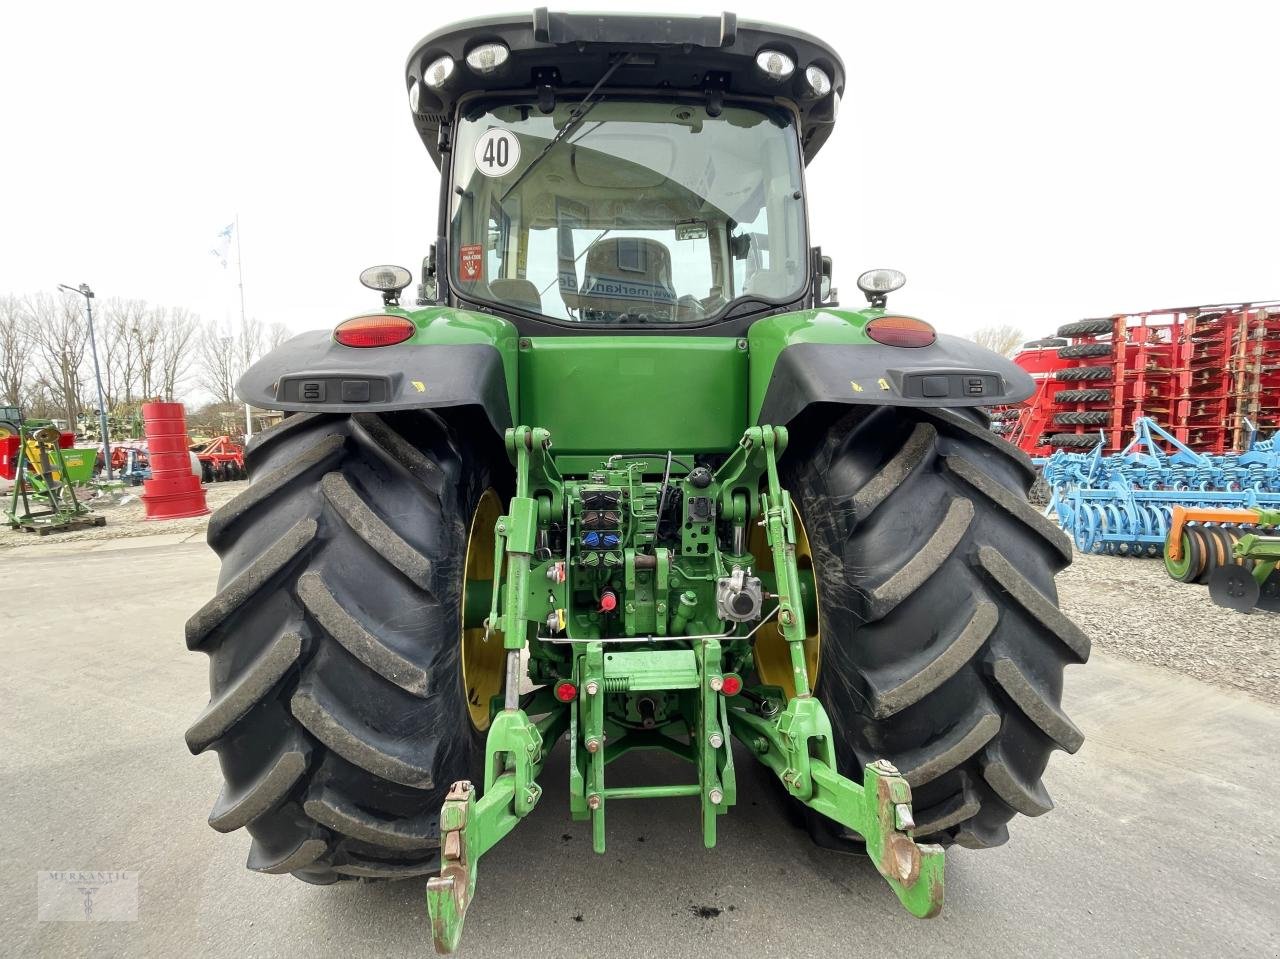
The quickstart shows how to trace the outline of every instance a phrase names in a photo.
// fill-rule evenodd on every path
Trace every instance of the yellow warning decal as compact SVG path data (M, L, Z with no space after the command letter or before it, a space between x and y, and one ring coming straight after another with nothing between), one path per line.
M411 384L415 389L419 393L426 393L426 388L424 382L416 380L412 380Z

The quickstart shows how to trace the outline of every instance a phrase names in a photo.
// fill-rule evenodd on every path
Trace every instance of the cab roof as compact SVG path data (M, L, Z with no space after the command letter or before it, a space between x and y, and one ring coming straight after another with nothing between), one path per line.
M540 8L527 15L500 15L464 21L432 32L415 46L406 63L406 90L418 85L418 105L413 122L438 168L441 164L441 128L449 129L458 100L474 92L555 96L581 100L625 53L632 56L614 70L600 91L619 90L657 96L762 97L786 101L798 112L803 159L809 163L830 134L844 87L844 66L838 54L822 41L800 30L738 19L732 12L710 17L621 14L556 13ZM499 70L483 76L468 67L465 58L477 45L501 41L511 53ZM762 50L775 50L790 56L795 68L785 80L772 80L755 61ZM441 88L433 89L420 82L428 66L443 56L451 57L455 66ZM831 91L821 98L811 95L804 73L811 64L824 70L831 82Z

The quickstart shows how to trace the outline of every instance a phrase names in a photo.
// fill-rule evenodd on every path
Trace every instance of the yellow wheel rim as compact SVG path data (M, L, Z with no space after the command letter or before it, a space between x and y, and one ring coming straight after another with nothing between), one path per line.
M486 642L484 628L467 628L461 628L461 670L470 719L477 730L484 731L490 724L490 700L500 694L505 666L505 653L502 635L495 631ZM467 581L494 581L495 526L501 511L500 501L493 489L488 489L482 496L471 519L466 549L460 608L460 620L465 623Z
M755 662L757 673L764 684L781 687L789 698L796 693L790 651L775 619L770 621L760 628L755 645ZM798 510L793 503L793 517L795 522L797 567L803 574L806 570L811 574L815 593L812 604L818 616L805 616L804 656L810 689L816 689L819 675L821 638L820 629L821 615L817 592L817 577L806 529ZM749 549L757 559L758 571L774 572L773 557L762 526L753 525Z

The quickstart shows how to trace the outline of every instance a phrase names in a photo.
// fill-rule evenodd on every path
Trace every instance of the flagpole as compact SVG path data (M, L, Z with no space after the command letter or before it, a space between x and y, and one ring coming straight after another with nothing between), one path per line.
M239 220L237 211L235 218L235 233L237 252L238 280L239 288L242 343L245 352L244 359L247 365L250 358L248 354L249 346L244 294L241 237ZM245 418L245 440L248 441L252 436L252 428L250 405L246 402L244 406Z

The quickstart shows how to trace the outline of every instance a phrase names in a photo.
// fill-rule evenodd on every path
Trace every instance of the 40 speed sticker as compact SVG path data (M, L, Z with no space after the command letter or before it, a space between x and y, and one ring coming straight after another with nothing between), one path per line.
M474 151L474 158L477 169L487 177L500 177L512 171L520 160L520 142L513 132L501 129L490 129L481 135L476 144Z

